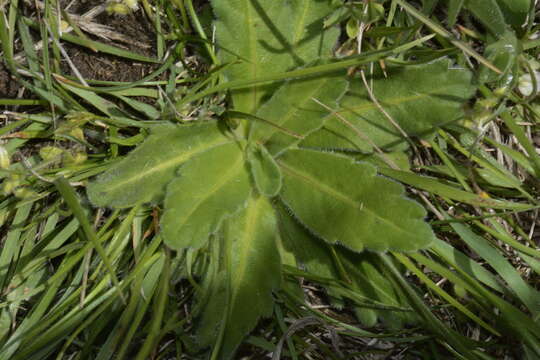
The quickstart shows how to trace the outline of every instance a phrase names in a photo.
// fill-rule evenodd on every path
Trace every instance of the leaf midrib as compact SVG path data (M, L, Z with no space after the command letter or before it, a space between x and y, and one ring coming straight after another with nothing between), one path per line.
M244 8L246 12L246 16L248 31L248 39L249 37L248 46L248 52L249 54L251 79L256 79L258 73L259 59L257 58L256 43L256 36L254 28L253 9L252 10L251 0L245 0L245 4ZM251 99L251 104L249 104L249 112L253 112L257 102L258 90L259 84L255 84L251 89L252 98Z
M231 281L233 284L231 299L234 304L238 295L238 291L239 285L245 277L249 255L249 251L252 247L252 243L257 236L256 231L256 225L259 218L258 214L260 211L262 200L250 200L250 202L254 202L253 206L248 205L246 211L246 222L242 235L238 240L242 245L239 257L238 264L235 269L236 276L231 277Z
M293 50L295 50L298 44L298 43L301 39L302 34L305 24L305 19L306 21L308 11L310 7L310 1L314 1L312 0L304 0L302 3L304 4L304 8L297 25L296 30L295 28L292 44Z

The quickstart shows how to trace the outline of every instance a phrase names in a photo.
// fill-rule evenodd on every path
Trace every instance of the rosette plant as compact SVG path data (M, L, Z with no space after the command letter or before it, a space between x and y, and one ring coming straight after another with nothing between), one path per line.
M213 345L213 357L230 358L245 335L254 328L259 318L271 314L273 306L272 292L281 289L283 264L326 267L334 251L346 253L349 257L358 254L374 265L361 271L385 282L376 271L377 261L368 254L390 251L411 252L428 247L435 236L425 220L426 211L420 204L406 197L402 185L378 174L374 151L381 150L393 158L407 149L404 133L410 136L428 136L435 126L462 118L462 106L473 90L469 72L454 66L449 59L441 58L428 64L401 66L388 64L385 72L370 72L367 78L370 90L358 75L348 76L344 69L346 62L332 58L341 31L326 20L334 11L331 0L213 0L219 60L224 66L222 81L229 90L229 109L220 120L157 124L143 143L88 185L88 195L94 206L128 208L141 203L164 204L160 220L160 233L165 244L176 251L209 258L203 270L194 270L200 281L197 291L199 332L199 343ZM392 52L371 52L353 59L357 64L370 63Z

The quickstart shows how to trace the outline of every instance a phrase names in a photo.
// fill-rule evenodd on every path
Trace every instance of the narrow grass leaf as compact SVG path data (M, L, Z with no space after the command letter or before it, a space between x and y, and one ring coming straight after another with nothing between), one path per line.
M483 238L476 234L470 229L463 224L455 223L450 223L451 226L465 243L469 246L480 256L485 259L496 272L505 280L509 287L515 294L529 309L535 315L540 312L540 304L538 300L540 296L539 292L527 284L513 266L493 247Z
M510 202L510 201L499 200L483 197L479 195L461 190L459 188L445 184L439 179L432 177L418 175L411 172L396 170L388 168L379 168L378 171L382 174L411 186L428 191L434 194L476 206L501 209L522 210L528 210L532 208L530 204Z

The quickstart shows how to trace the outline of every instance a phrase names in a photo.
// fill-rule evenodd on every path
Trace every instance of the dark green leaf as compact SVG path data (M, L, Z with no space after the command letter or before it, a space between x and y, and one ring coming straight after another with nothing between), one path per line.
M512 25L516 30L520 29L525 22L527 18L531 4L531 0L497 0L498 5L499 5L506 20L508 24Z
M499 0L465 0L465 6L494 36L498 37L505 33L507 26L503 13L497 2ZM512 2L517 0L508 0Z

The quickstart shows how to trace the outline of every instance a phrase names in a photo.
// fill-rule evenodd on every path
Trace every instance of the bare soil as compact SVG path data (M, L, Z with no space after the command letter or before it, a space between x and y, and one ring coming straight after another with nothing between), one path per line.
M147 75L157 68L159 64L139 62L99 52L95 52L87 48L63 41L62 44L76 68L85 80L119 81L126 82L135 81ZM141 9L133 13L124 16L118 15L110 15L104 11L94 18L93 22L109 26L114 32L124 35L131 42L110 41L85 33L90 38L114 46L128 50L138 54L150 57L155 57L155 33L152 25ZM16 98L21 87L2 61L0 61L0 98ZM104 0L81 0L74 2L68 10L70 14L82 15L93 8L104 4ZM65 59L62 59L60 67L63 75L74 76L74 72ZM35 18L36 10L29 5L25 5L23 11L29 16ZM36 43L39 39L39 34L32 30L32 35ZM21 96L26 97L33 95L27 92ZM66 6L70 1L61 1Z

